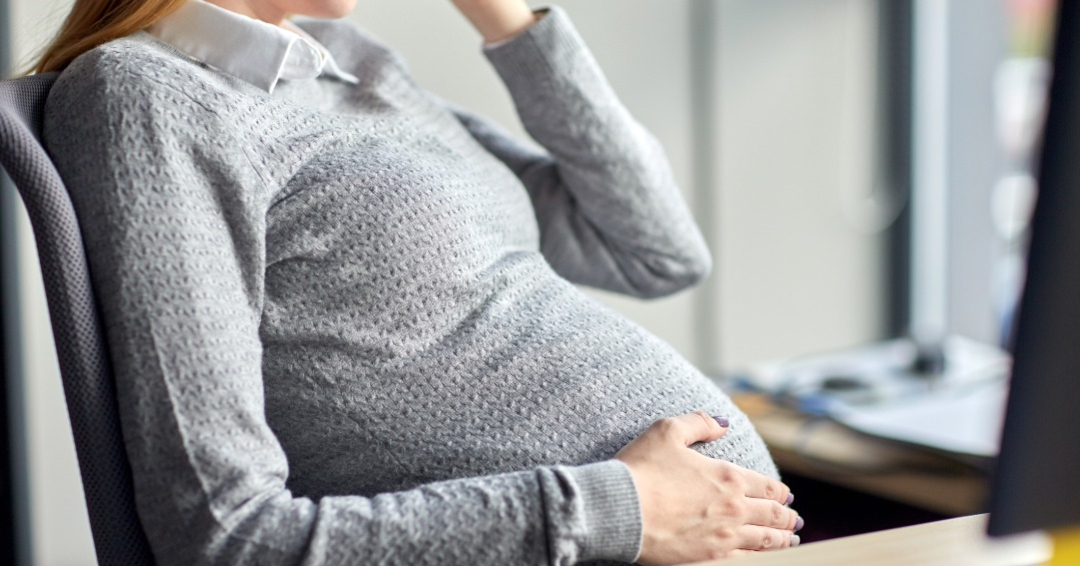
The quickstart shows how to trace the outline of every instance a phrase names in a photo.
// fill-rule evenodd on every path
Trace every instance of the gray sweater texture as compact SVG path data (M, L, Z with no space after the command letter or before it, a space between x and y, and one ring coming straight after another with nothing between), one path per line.
M534 151L489 121L444 102L416 85L399 56L369 34L340 20L300 22L361 83L352 85L329 78L280 82L273 95L206 65L141 31L81 55L59 78L47 102L44 140L73 196L81 223L116 374L122 422L142 523L162 565L551 564L636 560L642 533L638 498L629 469L611 457L656 419L699 409L732 419L728 436L695 449L774 477L778 474L757 433L727 397L670 346L582 293L574 283L645 297L667 295L698 282L711 267L708 251L682 200L661 147L619 102L564 11L555 7L523 34L485 53L507 86L527 131L546 151Z

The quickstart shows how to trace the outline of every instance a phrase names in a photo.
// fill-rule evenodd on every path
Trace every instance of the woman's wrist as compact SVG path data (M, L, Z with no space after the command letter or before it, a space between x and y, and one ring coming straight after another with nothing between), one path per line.
M455 5L472 24L482 36L485 43L497 43L513 37L527 29L534 23L537 17L524 0L452 0Z
M614 459L571 467L556 467L569 481L581 504L576 508L582 522L570 535L578 547L577 561L601 560L613 560L621 562L635 562L640 554L643 535L640 498L629 467L623 462Z

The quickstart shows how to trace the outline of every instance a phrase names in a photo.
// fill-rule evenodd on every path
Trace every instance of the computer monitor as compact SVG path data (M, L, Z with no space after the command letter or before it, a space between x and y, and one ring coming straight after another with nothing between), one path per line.
M1026 286L1021 300L1015 338L1013 372L1000 454L992 481L988 534L996 536L1040 529L1080 526L1080 2L1059 1L1049 105L1038 172L1039 194L1033 217Z

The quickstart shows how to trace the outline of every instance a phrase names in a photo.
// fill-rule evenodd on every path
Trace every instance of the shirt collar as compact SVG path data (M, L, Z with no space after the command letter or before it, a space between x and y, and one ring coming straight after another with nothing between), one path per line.
M326 75L351 84L359 83L356 77L340 69L327 49L307 33L287 20L281 27L226 10L202 0L188 0L181 8L147 29L154 36L195 58L271 93L280 79L293 80L313 79L321 75Z

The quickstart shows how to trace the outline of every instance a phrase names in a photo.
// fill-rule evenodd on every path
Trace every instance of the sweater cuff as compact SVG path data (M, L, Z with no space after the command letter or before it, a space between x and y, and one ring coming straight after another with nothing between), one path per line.
M597 560L612 560L626 562L635 562L639 556L642 541L643 529L639 497L629 469L623 462L614 459L588 465L559 469L576 488L580 506L576 506L581 514L581 529L575 529L576 557L578 561Z
M501 46L514 40L519 35L530 28L527 27L512 36L492 42L487 42L482 45L482 50L491 50ZM533 22L529 27L533 25L543 17L547 13L547 9L538 9L533 11Z
M545 14L524 31L504 42L484 48L483 52L512 92L519 86L527 89L539 82L560 82L559 74L573 68L583 53L591 57L582 39L565 11L560 6L546 6L538 9L534 13Z

